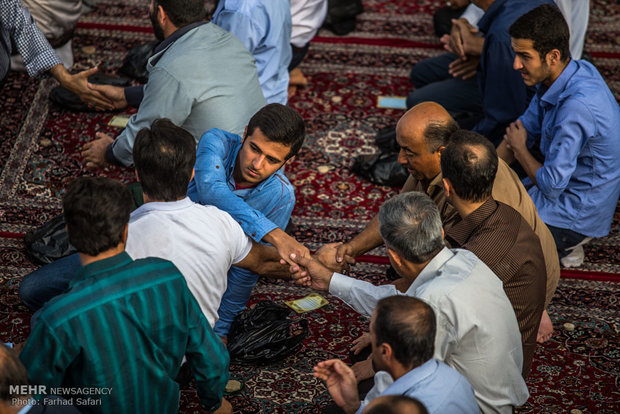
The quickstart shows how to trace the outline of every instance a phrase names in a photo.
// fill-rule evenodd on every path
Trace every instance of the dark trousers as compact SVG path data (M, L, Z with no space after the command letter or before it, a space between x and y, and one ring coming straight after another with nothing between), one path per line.
M562 258L568 255L572 251L567 250L577 245L587 238L587 236L581 234L568 229L559 228L549 225L547 225L555 241L559 257Z
M447 53L432 58L426 59L416 64L411 71L410 78L416 88L407 96L407 109L423 102L432 101L443 106L455 119L459 124L461 128L470 129L482 119L483 115L482 101L478 85L477 76L466 80L455 78L448 73L450 63L458 57L453 54Z

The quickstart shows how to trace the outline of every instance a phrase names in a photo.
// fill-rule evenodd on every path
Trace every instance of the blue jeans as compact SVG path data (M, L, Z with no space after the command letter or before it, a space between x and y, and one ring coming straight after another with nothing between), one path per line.
M37 270L25 276L22 281L19 288L19 294L21 299L31 310L35 311L39 309L48 301L54 297L67 291L70 283L82 266L78 253L60 259L52 263L43 266Z
M410 78L416 89L411 92L407 98L407 109L423 102L432 101L443 106L457 121L463 129L472 129L483 117L482 99L478 85L477 76L466 80L455 78L448 72L450 63L456 59L457 55L446 53L435 57L423 60L415 65L411 71Z
M259 276L252 272L232 265L228 273L228 277L227 288L222 298L218 311L218 320L214 326L214 332L221 337L227 337L232 323L237 315L244 310L253 289L258 280Z

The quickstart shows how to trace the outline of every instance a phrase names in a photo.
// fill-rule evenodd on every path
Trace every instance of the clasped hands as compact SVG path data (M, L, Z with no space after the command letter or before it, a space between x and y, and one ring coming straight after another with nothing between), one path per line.
M462 18L458 19L453 19L451 33L443 36L440 40L444 45L444 49L459 56L449 66L449 73L454 77L460 77L463 79L468 79L476 75L481 53L484 42L484 38L477 35L478 29L471 25L467 20Z

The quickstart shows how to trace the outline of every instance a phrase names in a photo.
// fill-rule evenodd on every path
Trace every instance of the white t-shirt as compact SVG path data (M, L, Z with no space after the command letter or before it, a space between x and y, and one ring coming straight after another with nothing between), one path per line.
M126 249L127 253L134 259L149 257L158 257L171 261L185 277L188 286L212 327L218 319L217 312L222 297L227 287L227 275L230 267L244 259L252 248L251 240L247 237L238 223L227 213L215 207L197 204L186 198L173 202L150 202L143 205L131 214Z

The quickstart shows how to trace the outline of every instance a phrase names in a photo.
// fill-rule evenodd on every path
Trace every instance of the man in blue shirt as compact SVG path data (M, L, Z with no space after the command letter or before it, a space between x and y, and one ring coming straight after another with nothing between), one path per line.
M316 377L326 382L327 387L335 402L346 413L361 413L367 403L380 396L393 395L403 395L419 399L425 406L429 413L474 413L479 411L472 387L462 375L444 363L433 358L436 329L435 313L429 305L420 299L406 296L392 296L381 299L374 310L370 325L370 340L372 348L372 359L375 372L375 386L369 392L364 401L360 402L357 393L357 382L353 370L339 360L334 359L320 362L314 369Z
M289 0L220 0L212 18L212 22L237 36L255 58L259 81L265 98L268 103L277 103L286 104L288 99L288 84L289 78L288 67L292 57L291 38L292 21L291 16L291 6Z
M516 159L528 175L525 183L542 219L548 226L554 237L562 263L566 266L579 266L583 260L583 244L591 237L601 237L608 234L620 192L620 109L609 89L596 69L588 62L571 60L569 53L569 29L561 13L552 6L540 6L518 19L509 29L515 54L514 68L519 71L525 84L529 86L537 85L537 92L525 113L507 128L504 140L498 148L498 154L508 162ZM531 148L538 145L544 157L543 163L532 156Z
M478 30L484 34L484 38L474 35L475 30L459 20L454 24L458 29L458 37L461 41L461 47L453 48L447 47L455 54L445 54L418 63L411 72L411 79L416 88L408 97L407 102L408 109L424 101L433 101L439 103L451 113L463 128L475 131L495 142L501 139L506 127L526 109L531 93L512 69L514 54L511 47L508 27L519 17L536 6L547 3L552 4L552 0L475 0L472 2L486 12L478 23ZM479 60L476 76L465 79L467 71L462 68L474 64Z
M290 253L297 251L303 255L310 254L306 248L284 232L295 203L294 188L281 170L297 153L303 144L305 127L302 118L294 109L275 103L266 106L257 112L250 120L243 139L238 135L217 129L211 129L204 134L198 145L194 179L189 184L188 195L192 201L207 205L213 205L229 213L241 226L247 235L255 241L274 245L283 259L289 259ZM245 306L258 277L255 273L233 266L229 272L227 289L222 299L218 313L219 318L214 328L215 332L222 337L226 337L231 324L235 317Z

